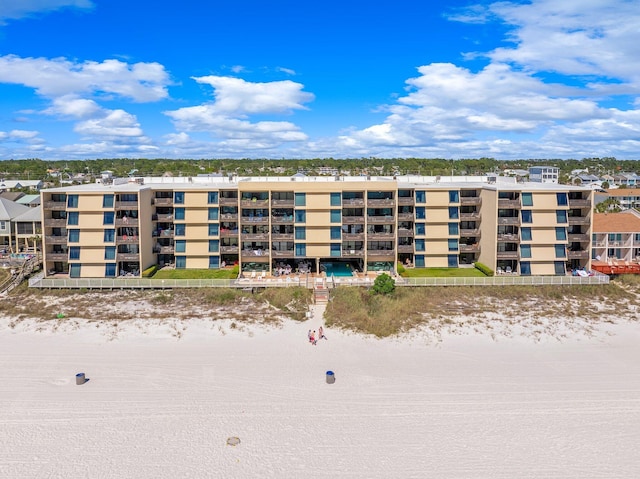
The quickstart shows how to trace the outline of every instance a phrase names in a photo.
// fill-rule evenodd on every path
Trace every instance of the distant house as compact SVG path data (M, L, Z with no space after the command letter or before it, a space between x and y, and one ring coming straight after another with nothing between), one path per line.
M25 212L17 216L13 219L14 229L15 246L17 251L21 251L34 252L41 243L42 226L41 211L41 207L37 206L29 209Z
M607 198L612 198L617 200L619 204L622 209L640 208L640 188L625 188L621 189L619 188L617 189L612 189L605 191L607 192L602 195L606 195Z
M572 183L576 184L587 185L593 184L598 182L602 183L599 177L595 175L587 174L578 174L572 178Z
M40 180L2 180L0 183L0 191L9 191L19 189L27 189L40 190L43 186L43 182Z
M593 234L592 245L592 259L605 262L614 261L631 261L640 257L640 214L634 210L626 210L619 213L594 213L592 230Z
M559 168L551 166L534 166L529 168L529 181L539 183L553 183L557 184L559 181Z
M16 245L14 237L14 231L13 222L15 218L32 209L28 207L0 197L0 248L6 251L15 251Z
M29 207L34 208L41 205L41 199L40 195L34 195L36 194L32 195L23 195L19 198L15 200L16 203L28 206Z

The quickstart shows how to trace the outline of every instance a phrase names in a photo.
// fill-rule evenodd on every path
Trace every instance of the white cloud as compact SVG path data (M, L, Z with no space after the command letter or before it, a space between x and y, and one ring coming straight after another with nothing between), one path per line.
M18 19L32 15L36 13L41 13L48 12L64 8L71 7L83 9L89 9L93 7L93 2L90 0L3 0L0 3L0 25L6 24L6 20L13 19Z
M0 82L16 84L34 88L38 94L48 98L54 98L72 94L113 94L139 102L146 102L162 100L168 96L167 87L170 83L169 77L163 66L157 63L142 63L130 64L117 60L106 60L100 63L91 61L75 63L62 58L55 59L37 58L23 58L13 55L0 56Z
M96 118L80 122L75 126L74 130L80 134L91 137L106 137L116 139L138 137L142 137L143 133L135 116L128 113L122 110L112 110L107 112L105 116L101 118Z
M42 141L38 138L39 132L35 131L25 130L12 130L8 132L0 131L0 141L10 141L15 142L34 141L38 142Z

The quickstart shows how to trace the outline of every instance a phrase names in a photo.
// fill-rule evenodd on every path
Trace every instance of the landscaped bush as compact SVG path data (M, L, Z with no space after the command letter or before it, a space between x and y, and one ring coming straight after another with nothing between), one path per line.
M397 269L397 273L400 275L404 275L402 274L406 271L403 265L399 263L398 262Z
M494 272L492 269L485 265L481 263L477 262L474 263L475 268L482 272L483 273L487 276L494 276Z
M159 270L158 265L153 265L142 272L142 277L145 278L149 278L154 276L154 274Z

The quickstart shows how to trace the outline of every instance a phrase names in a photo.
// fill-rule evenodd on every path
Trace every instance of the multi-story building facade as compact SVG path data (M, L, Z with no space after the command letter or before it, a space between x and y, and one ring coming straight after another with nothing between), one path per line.
M544 183L521 183L508 179L480 177L306 177L298 175L291 177L219 178L213 177L117 179L113 182L42 190L43 253L46 273L83 277L140 276L143 270L156 264L188 269L219 268L239 264L243 271L272 271L283 266L317 273L327 270L327 264L348 266L354 271L391 270L399 263L415 267L458 267L480 262L496 270L526 275L563 275L568 268L589 268L591 244L592 190L588 188Z
M640 214L634 208L617 213L595 213L593 218L592 259L600 262L637 261L640 257Z

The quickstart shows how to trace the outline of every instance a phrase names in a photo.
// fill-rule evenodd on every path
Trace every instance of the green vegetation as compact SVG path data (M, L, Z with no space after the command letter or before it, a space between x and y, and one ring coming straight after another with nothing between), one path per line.
M408 278L415 277L483 277L488 276L478 269L474 268L408 268L400 275Z
M234 269L165 269L159 270L153 275L153 279L233 279L237 278L237 267L234 273Z
M145 278L149 278L151 277L158 271L159 267L158 265L154 265L146 269L142 272L142 277Z
M383 295L389 295L393 293L395 289L395 282L392 277L385 273L377 276L370 291L374 294Z
M474 264L475 269L479 270L485 276L494 276L494 271L490 268L482 263L476 262Z

